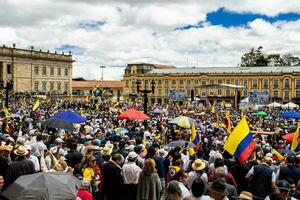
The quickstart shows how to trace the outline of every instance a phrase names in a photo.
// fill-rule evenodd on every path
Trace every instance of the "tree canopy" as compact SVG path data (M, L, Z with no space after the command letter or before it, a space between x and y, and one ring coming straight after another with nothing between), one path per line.
M262 52L263 47L259 46L257 49L251 48L249 52L244 53L241 58L241 61L240 66L243 67L248 67L267 66L300 66L300 61L299 57L294 56L290 54L283 55L277 54L266 54Z

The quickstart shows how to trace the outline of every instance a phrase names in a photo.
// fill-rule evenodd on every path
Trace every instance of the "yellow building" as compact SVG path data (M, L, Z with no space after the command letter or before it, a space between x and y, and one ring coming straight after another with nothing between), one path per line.
M36 51L31 46L31 50L22 49L16 48L15 44L13 44L13 47L5 47L7 46L0 47L0 80L5 82L12 81L13 83L13 91L16 92L24 91L31 92L37 92L47 94L70 94L72 90L71 86L72 76L72 63L74 62L70 51L66 56L64 53L60 54L56 52L52 53L48 52L43 52L42 50Z
M204 101L212 103L224 100L228 102L235 103L235 97L240 95L240 99L247 97L250 92L264 92L269 94L269 101L276 101L282 103L293 101L299 104L300 96L300 66L288 67L289 66L280 67L204 67L182 68L176 68L172 66L166 66L142 63L136 64L128 64L125 70L124 79L124 93L126 97L136 101L136 98L141 98L141 94L136 94L136 81L141 80L141 89L147 88L151 89L150 83L153 79L155 83L155 90L154 94L149 94L148 99L151 103L161 103L168 102L170 91L183 91L186 100L190 99L192 94L196 97Z

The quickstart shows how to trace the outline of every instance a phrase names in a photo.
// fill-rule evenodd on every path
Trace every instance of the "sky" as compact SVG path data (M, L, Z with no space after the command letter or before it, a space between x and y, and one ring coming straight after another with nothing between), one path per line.
M82 77L86 79L101 79L101 71L100 66L104 66L104 80L121 80L127 63L140 63L140 62L172 65L178 67L200 67L237 66L243 53L261 45L265 53L276 53L285 54L289 53L300 57L300 0L183 0L71 0L0 0L0 25L1 45L11 46L15 42L18 48L30 49L34 45L34 49L61 53L71 51L75 62L73 66L73 77Z

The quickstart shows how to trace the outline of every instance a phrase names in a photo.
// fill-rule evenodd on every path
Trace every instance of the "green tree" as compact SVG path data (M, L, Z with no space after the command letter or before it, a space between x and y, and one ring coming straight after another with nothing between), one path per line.
M299 57L294 56L290 54L285 54L287 55L283 55L282 58L284 62L284 65L287 66L300 66L300 61Z
M284 58L281 58L280 54L269 54L268 56L267 54L268 66L284 66L285 64L284 60L282 59Z
M241 62L240 66L243 67L247 67L264 66L268 66L268 61L267 59L261 51L263 47L259 46L257 49L251 48L249 52L244 53L244 54L241 58Z

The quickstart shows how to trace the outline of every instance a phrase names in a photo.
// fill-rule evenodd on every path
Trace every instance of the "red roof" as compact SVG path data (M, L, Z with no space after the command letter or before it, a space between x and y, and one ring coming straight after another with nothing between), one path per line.
M104 80L101 85L101 81L90 80L88 81L74 81L73 79L72 84L72 88L92 88L99 85L100 87L111 88L122 88L123 86L123 81Z

